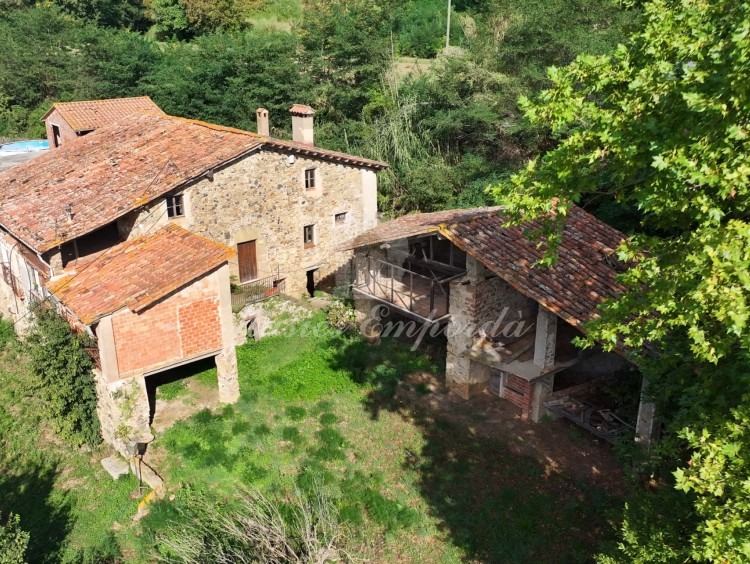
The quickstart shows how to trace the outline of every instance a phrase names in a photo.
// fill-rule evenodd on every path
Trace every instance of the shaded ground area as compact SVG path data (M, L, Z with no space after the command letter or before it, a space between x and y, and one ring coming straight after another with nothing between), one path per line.
M565 422L551 421L538 425L521 421L513 405L493 397L480 397L465 403L442 389L441 342L432 342L413 352L407 343L385 338L379 347L327 330L320 314L303 332L298 324L286 333L238 348L242 397L238 405L205 410L165 431L154 444L160 463L178 501L157 506L147 520L146 528L156 535L165 522L181 518L175 512L181 497L196 489L230 493L248 485L277 493L321 483L334 495L343 520L353 527L352 553L374 562L589 562L609 533L606 513L620 504L620 475L610 447L590 438Z
M152 429L158 434L165 431L177 422L188 418L204 409L213 409L219 406L217 377L214 359L210 358L185 365L147 377L147 389L151 411L151 421Z
M470 436L502 441L507 449L515 455L531 457L544 467L544 475L565 474L577 481L582 481L604 488L614 494L624 493L622 471L613 453L611 445L590 435L566 420L548 418L537 424L520 419L520 409L511 403L486 392L465 400L447 390L440 379L432 374L409 374L394 396L396 408L400 410L416 410L423 422L428 423L436 419L442 419L454 426L464 428Z
M362 403L373 421L395 413L416 427L425 441L421 451L405 451L402 465L416 474L415 484L442 532L452 544L462 549L467 560L481 562L589 562L610 531L606 516L613 509L618 507L625 490L621 472L611 446L584 433L566 421L547 421L539 425L521 420L517 408L508 402L487 394L465 401L444 389L442 373L411 372L401 375L397 384L385 377L370 380L370 389ZM343 350L338 360L351 367L353 358L364 358L376 348L358 341ZM432 354L442 354L441 343L432 343Z

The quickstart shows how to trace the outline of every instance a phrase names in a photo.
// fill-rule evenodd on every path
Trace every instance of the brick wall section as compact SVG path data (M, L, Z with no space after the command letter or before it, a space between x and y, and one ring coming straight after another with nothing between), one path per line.
M503 392L503 397L512 403L521 408L522 412L522 418L526 419L530 416L533 402L533 387L528 381L509 373Z
M60 131L60 139L61 145L68 141L76 139L77 135L75 132L62 117L57 110L54 110L45 121L46 132L51 148L55 147L54 142L54 138L52 126L53 124L58 126Z
M178 308L179 327L183 356L188 357L196 356L202 352L214 350L222 347L221 333L219 329L219 303L217 299L206 299L194 302Z
M215 272L196 281L139 314L126 310L118 312L111 317L120 379L133 374L146 372L222 348L222 337L219 313L219 284Z

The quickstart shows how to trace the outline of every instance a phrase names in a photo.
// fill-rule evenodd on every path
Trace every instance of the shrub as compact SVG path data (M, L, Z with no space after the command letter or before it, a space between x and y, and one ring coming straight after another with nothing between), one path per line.
M93 374L93 363L85 348L93 344L89 336L73 332L69 324L54 309L39 307L34 313L34 325L25 342L29 355L31 369L39 379L39 390L46 409L46 414L51 419L56 433L65 441L75 445L86 444L94 445L100 441L100 426L96 411L96 395Z
M322 492L320 488L316 488L308 496L298 491L284 499L269 497L255 489L240 490L232 502L221 504L201 495L188 497L184 507L180 508L178 520L165 528L157 537L157 546L163 560L189 563L218 562L243 562L298 563L340 561L346 557L341 545L345 537L334 501Z
M327 319L328 324L333 328L346 332L352 332L356 327L356 311L341 301L334 301L328 310Z
M24 531L20 527L19 516L11 513L5 525L0 520L0 564L22 564L26 561L25 556L29 540L29 533Z
M13 323L5 319L0 318L0 348L3 348L7 345L15 341L17 339Z

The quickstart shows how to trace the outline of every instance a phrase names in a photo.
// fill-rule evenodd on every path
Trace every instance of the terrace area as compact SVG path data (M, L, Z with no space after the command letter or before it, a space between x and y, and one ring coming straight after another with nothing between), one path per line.
M352 289L355 293L393 306L407 316L434 323L442 323L449 321L450 282L465 275L465 271L431 261L408 259L401 261L401 265L371 256L356 256L355 261L355 281Z

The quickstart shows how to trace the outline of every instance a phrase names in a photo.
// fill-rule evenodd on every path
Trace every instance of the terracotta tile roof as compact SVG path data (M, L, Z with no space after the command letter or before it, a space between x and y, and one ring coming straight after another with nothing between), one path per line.
M226 262L233 255L233 251L227 247L191 233L173 224L169 224L153 234L144 236L112 247L87 263L78 265L77 270L66 270L62 276L47 283L48 289L85 324L90 324L102 317L125 307L138 312Z
M361 247L392 241L411 236L415 236L432 232L437 232L442 224L466 221L475 217L483 216L496 211L500 211L501 207L477 208L452 210L429 213L418 213L402 216L394 220L381 223L375 227L359 235L349 242L341 246L339 250L350 250Z
M34 160L0 173L0 224L34 250L44 252L105 225L133 210L201 176L210 170L262 148L307 155L345 164L376 169L386 168L387 164L293 142L273 139L237 129L156 113L133 114L43 155ZM67 206L72 207L73 221L69 220Z
M476 258L521 293L533 299L572 325L577 327L598 316L597 308L605 299L616 296L625 289L617 282L618 266L615 251L625 238L623 234L578 207L573 207L566 222L556 264L550 267L534 266L542 257L544 251L523 232L536 225L529 223L511 228L503 227L503 217L497 212L465 222L445 225L439 230L457 246Z
M371 245L407 236L437 231L479 261L521 293L533 299L571 324L577 327L598 316L597 307L601 302L622 292L624 288L616 280L619 268L614 251L625 238L623 234L575 205L570 212L566 222L556 265L549 267L536 266L544 253L524 232L539 226L533 222L506 228L500 208L486 208L482 210L459 210L403 217L381 225L357 237L358 244L346 247Z
M49 111L41 118L43 122L55 109L76 132L91 131L108 125L131 114L144 111L160 113L164 112L147 96L126 98L54 103Z
M43 252L112 222L127 213L204 174L209 170L260 147L264 138L254 134L161 114L143 113L128 116L115 123L68 143L29 162L0 173L0 224L34 250ZM69 205L74 217L70 220L66 209Z

